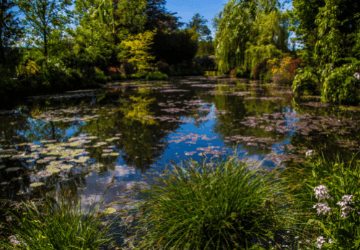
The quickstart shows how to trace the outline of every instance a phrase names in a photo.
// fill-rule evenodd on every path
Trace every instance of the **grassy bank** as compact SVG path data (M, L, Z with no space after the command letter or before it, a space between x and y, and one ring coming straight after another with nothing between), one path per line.
M222 162L214 162L213 166L191 161L185 166L176 166L161 173L153 173L148 187L137 186L133 189L142 199L136 212L137 218L133 223L128 224L125 249L359 249L360 237L360 199L359 195L360 165L358 161L353 160L345 162L338 157L329 160L320 154L309 158L305 164L297 163L286 168L270 171L257 168L245 161L239 161L233 158ZM110 208L99 214L95 206L87 217L77 203L70 203L63 199L55 209L49 202L39 207L26 203L23 214L13 214L18 224L12 223L7 229L12 238L3 239L0 245L8 249L66 249L58 247L70 246L68 249L100 249L100 245L110 245L113 237L108 228L118 217L107 222L106 214L116 211ZM10 248L14 242L18 243L17 248Z

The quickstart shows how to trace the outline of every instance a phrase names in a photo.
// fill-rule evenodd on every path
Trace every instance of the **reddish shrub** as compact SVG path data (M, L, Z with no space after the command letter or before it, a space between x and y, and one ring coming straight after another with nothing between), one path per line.
M267 63L269 59L265 59L262 61L258 64L257 64L253 70L253 78L258 79L260 78L260 75L265 75L267 71Z
M168 64L164 62L160 61L159 61L155 64L155 68L156 66L160 72L165 74L169 74L170 72L170 68Z
M111 75L116 74L121 74L121 72L120 68L110 67L109 70L109 72Z
M302 62L300 58L292 60L291 59L290 70L289 68L290 74L290 78L293 79L294 79L296 72L296 71L300 66Z

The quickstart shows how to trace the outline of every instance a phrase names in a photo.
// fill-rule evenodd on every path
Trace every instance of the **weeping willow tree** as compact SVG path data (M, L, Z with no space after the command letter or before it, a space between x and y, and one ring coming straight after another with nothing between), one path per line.
M282 13L279 8L279 3L275 0L230 0L228 3L218 15L215 20L217 31L215 40L216 48L216 54L218 61L218 67L221 72L225 73L236 67L242 67L250 72L260 62L266 58L271 58L279 56L283 52L288 52L288 43L289 33L287 29L288 23L288 12Z

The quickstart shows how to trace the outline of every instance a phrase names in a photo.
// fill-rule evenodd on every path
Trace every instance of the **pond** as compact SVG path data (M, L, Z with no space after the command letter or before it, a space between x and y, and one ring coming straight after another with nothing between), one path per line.
M151 170L161 171L171 166L171 161L177 164L183 164L184 160L193 159L197 161L205 160L207 164L230 157L236 157L260 164L266 168L285 167L292 162L303 162L309 149L326 154L341 153L342 157L351 157L360 149L359 136L360 109L356 107L337 106L321 103L318 96L309 96L295 101L290 87L245 79L222 79L211 77L188 77L173 79L169 81L120 83L98 90L75 91L62 94L30 97L11 107L2 107L0 111L0 198L16 202L26 199L40 198L45 192L71 190L73 194L81 193L85 204L98 200L114 175L116 180L103 199L107 203L113 201L115 197L127 193L122 189L129 188L136 182L147 184L151 181L144 178L144 174Z

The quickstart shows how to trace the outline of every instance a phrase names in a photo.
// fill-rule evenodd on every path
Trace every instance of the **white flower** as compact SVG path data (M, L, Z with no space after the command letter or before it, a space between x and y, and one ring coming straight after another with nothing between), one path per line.
M354 203L353 199L352 201L353 195L344 195L342 198L343 201L348 203L349 204L353 204Z
M306 156L309 157L314 155L315 154L315 150L309 150L306 152Z
M331 211L331 209L328 205L327 203L318 203L313 206L314 210L316 207L317 209L318 216L320 216L320 214L326 215L327 213Z
M332 244L333 242L331 238L329 240L329 244Z
M340 206L342 211L341 218L346 218L347 214L353 210L353 208L347 205L352 204L355 202L352 199L353 195L344 195L342 198L343 202L339 202L336 204Z
M329 191L327 190L326 186L322 185L319 186L314 188L315 196L319 201L327 199L332 199L333 201L333 198L329 195Z
M354 78L359 79L360 79L360 75L357 71L354 75Z
M324 237L322 236L321 236L317 238L317 248L320 249L321 249L323 244L326 242Z

